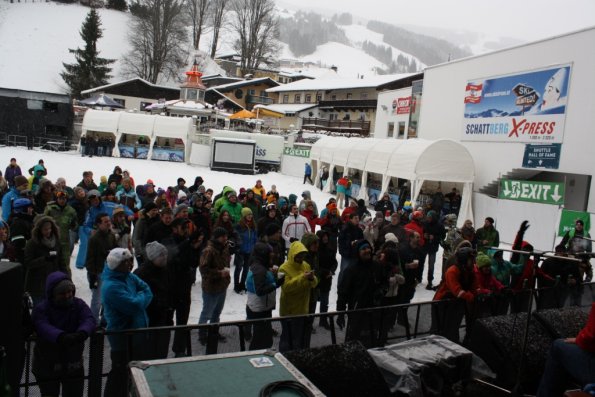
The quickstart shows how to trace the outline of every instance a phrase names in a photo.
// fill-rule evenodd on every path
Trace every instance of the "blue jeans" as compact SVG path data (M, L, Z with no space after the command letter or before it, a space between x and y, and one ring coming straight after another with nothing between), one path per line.
M198 324L215 323L219 323L220 319L220 315L224 306L226 295L226 290L218 293L208 293L204 291L202 292L203 306L199 319ZM199 332L206 334L206 329L204 331L202 330Z
M561 396L567 388L569 381L574 381L579 383L582 387L591 382L595 379L595 354L585 351L575 344L566 342L562 339L557 339L551 346L543 375L537 393L537 397Z
M101 301L101 274L95 276L87 272L87 278L89 282L89 286L92 292L90 308L95 319L98 325L100 324L99 313L100 315Z

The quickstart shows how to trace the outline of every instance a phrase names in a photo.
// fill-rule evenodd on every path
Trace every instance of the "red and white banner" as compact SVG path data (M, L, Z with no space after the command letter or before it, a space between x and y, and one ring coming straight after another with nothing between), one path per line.
M468 83L466 87L466 90L464 103L479 103L481 100L482 94L483 84L474 84Z
M394 99L392 104L393 110L393 114L397 115L404 114L409 114L411 106L411 96L407 97Z

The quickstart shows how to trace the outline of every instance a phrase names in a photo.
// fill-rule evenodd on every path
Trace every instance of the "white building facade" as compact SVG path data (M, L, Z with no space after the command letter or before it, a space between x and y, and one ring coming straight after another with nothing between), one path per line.
M555 242L562 209L595 213L595 185L591 180L595 170L593 151L595 147L595 53L592 49L595 38L595 27L560 36L508 49L430 67L425 70L423 84L423 103L420 109L418 137L431 140L450 139L461 142L470 152L475 163L474 204L476 227L483 225L483 217L488 216L508 220L499 224L502 241L511 242L521 221L526 218L535 225L529 238L537 240L535 246L541 249L551 249ZM563 184L564 196L557 205L504 199L502 189L508 189L502 180L528 180ZM552 157L541 158L539 153L545 151Z
M373 134L374 138L389 139L407 139L409 132L409 120L412 102L411 97L412 87L407 87L402 89L380 92L378 95L378 101L376 111L376 115L375 128Z

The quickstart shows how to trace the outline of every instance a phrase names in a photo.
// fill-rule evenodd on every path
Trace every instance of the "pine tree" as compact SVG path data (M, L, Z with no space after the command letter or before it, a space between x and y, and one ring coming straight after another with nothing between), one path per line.
M82 25L80 33L81 37L85 43L84 49L69 49L69 52L75 56L76 62L72 64L63 63L65 71L60 74L70 89L70 94L74 97L80 98L81 91L91 88L107 84L110 77L110 73L112 69L110 65L116 60L100 58L97 48L97 40L103 36L100 17L95 9L91 9Z

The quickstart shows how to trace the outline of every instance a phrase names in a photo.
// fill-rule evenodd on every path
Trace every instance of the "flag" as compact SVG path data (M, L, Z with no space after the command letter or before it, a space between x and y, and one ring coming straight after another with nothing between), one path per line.
M464 102L467 103L479 103L481 100L483 84L474 84L468 83L466 87L465 99Z

